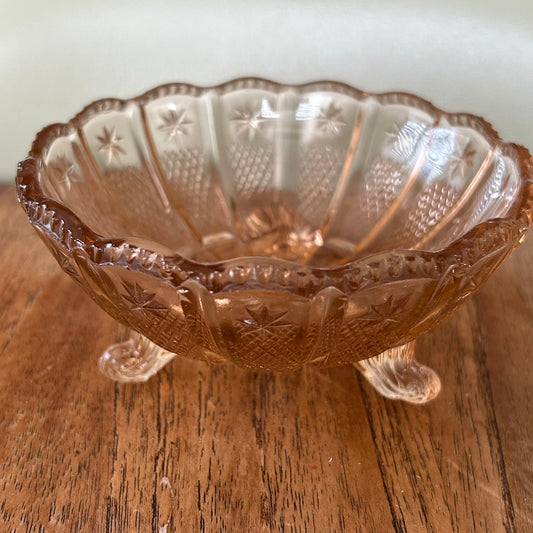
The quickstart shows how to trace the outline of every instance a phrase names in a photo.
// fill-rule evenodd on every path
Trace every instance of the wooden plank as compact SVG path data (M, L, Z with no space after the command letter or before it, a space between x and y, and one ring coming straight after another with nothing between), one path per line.
M482 341L476 334L473 318L472 305L468 304L454 316L417 343L418 358L429 362L441 376L443 389L439 397L430 404L423 407L387 401L377 395L366 384L362 382L367 412L382 470L383 483L387 487L394 519L395 531L455 531L515 531L507 481L501 476L502 452L496 432L495 417L490 390L487 386L483 358L478 355L483 350Z
M533 531L533 415L533 269L533 241L530 236L526 242L487 284L480 293L476 301L476 322L479 326L479 334L484 340L488 379L492 392L497 423L497 433L506 461L501 466L508 481L516 530L521 532Z
M0 342L0 518L2 531L45 532L212 532L227 531L276 532L492 531L530 531L533 523L531 386L533 371L530 342L533 326L533 277L529 267L533 254L533 242L525 244L461 311L418 341L419 358L435 367L443 379L443 392L428 406L413 406L381 399L350 367L321 371L309 369L290 375L252 373L232 366L210 367L198 361L177 360L145 385L112 384L96 371L97 355L115 339L115 324L61 271L16 206L12 186L0 189L0 270L3 279Z
M61 272L51 278L16 331L15 337L1 355L0 392L2 445L0 451L0 512L6 523L17 531L86 531L86 524L102 523L104 517L100 504L108 492L110 463L110 451L113 447L113 420L106 407L113 402L113 389L95 373L92 352L103 348L100 332L106 337L115 328L110 323L107 328L98 317L95 307Z
M0 274L2 281L0 291L2 304L0 308L0 322L2 326L2 334L0 344L0 350L12 339L14 331L25 313L30 309L35 299L50 276L57 272L55 263L50 254L39 253L44 249L38 239L32 238L30 225L24 220L23 210L17 205L14 187L0 184ZM24 244L29 235L29 245ZM27 278L30 271L31 277Z

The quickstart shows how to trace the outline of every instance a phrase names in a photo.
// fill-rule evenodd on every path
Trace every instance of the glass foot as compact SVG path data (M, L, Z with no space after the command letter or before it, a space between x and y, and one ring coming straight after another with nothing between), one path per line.
M413 358L414 346L414 341L404 345L392 348L375 357L361 361L355 364L362 374L380 394L388 398L402 400L410 403L419 404L425 403L435 398L440 391L441 383L437 374L431 369L419 363Z
M125 340L109 347L102 355L99 360L99 368L104 375L113 380L121 382L139 382L146 381L177 355L158 346L140 334L124 326L122 335Z

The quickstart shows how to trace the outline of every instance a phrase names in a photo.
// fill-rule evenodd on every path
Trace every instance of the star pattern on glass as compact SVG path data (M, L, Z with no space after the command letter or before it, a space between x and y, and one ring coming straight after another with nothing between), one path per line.
M257 134L262 134L261 125L269 119L264 117L261 109L254 111L247 109L239 110L234 108L233 115L234 116L229 119L236 124L236 132L237 136L246 133L249 141L252 142Z
M79 278L80 276L78 272L72 265L68 256L55 247L53 249L51 248L53 254L59 265L62 269L64 271L70 275L75 278Z
M282 318L287 314L288 311L276 313L271 312L267 307L263 305L255 309L247 307L245 308L248 315L246 318L236 320L246 327L246 331L243 336L253 333L258 333L262 336L267 337L275 333L277 329L293 325Z
M396 141L399 135L401 130L402 130L403 124L401 126L395 121L394 120L390 127L385 133L386 137L387 137L393 141Z
M406 297L395 299L391 295L386 298L384 302L380 304L371 304L368 312L364 315L357 317L361 320L372 322L380 323L385 326L391 323L399 323L398 315L402 313L409 298L408 296Z
M486 276L483 268L483 264L479 264L475 265L455 265L451 270L448 282L448 285L452 284L456 284L459 298L461 299L465 298L477 290Z
M446 289L452 285L461 285L464 279L468 277L469 266L465 264L454 263L448 266L438 281L429 300L430 303L439 298L443 294Z
M393 122L385 133L385 141L388 147L393 154L397 155L398 150L398 146L402 144L402 134L405 124L406 123L399 124L395 120ZM405 156L400 159L404 160Z
M64 256L65 255L58 254L58 261L61 268L67 273L76 278L80 277L79 276L78 272L73 268L70 261L68 257Z
M79 177L75 172L74 164L63 155L58 157L48 165L50 176L52 181L63 184L69 191L74 183L83 181Z
M319 130L327 135L331 136L338 135L343 127L347 124L341 119L342 115L342 108L334 106L334 103L330 103L327 108L321 110L317 118Z
M386 140L390 149L390 153L396 161L405 162L415 156L427 132L427 126L415 120L408 119L400 125L395 121L391 124L389 128L385 133Z
M98 150L106 153L108 165L114 158L118 158L122 154L127 153L121 145L123 138L118 135L115 128L108 129L107 126L104 126L101 135L97 136L96 138L100 143Z
M476 272L476 273L464 276L461 280L459 284L459 291L460 295L459 298L462 299L477 291L483 280L484 279L483 272Z
M187 127L194 123L187 118L186 111L183 109L169 109L165 112L160 113L161 122L157 129L167 136L167 140L171 141L175 141L184 136L188 135L189 132Z
M132 284L123 280L123 287L126 289L127 293L122 295L126 301L132 304L131 310L144 310L157 311L164 310L167 308L155 299L155 293L151 293L149 292L136 282Z
M470 142L466 146L457 153L454 153L450 158L452 161L451 169L450 170L451 174L455 174L463 180L464 180L467 169L473 166L474 158L476 151L470 147Z

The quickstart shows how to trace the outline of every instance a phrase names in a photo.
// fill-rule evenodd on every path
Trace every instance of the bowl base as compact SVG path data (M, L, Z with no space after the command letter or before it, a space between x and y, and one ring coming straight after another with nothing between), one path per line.
M417 362L413 357L415 340L406 344L392 348L375 357L360 361L354 365L374 388L385 398L401 400L415 404L423 404L435 398L440 391L441 383L437 374L431 369ZM176 354L163 349L142 335L124 326L121 326L121 342L111 345L99 359L99 368L106 377L119 382L145 382L176 356Z

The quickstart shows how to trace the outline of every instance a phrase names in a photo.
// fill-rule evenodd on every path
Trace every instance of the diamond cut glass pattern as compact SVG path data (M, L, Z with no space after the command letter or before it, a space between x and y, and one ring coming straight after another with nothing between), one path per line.
M333 81L290 86L254 78L236 80L210 89L181 84L163 85L133 100L102 100L90 105L67 124L53 125L40 132L27 159L18 167L17 188L19 199L29 218L65 272L72 276L107 312L126 327L123 341L110 347L100 360L100 368L111 378L129 382L147 379L177 354L216 363L227 361L256 370L295 370L307 363L318 367L354 364L383 395L421 404L438 394L440 383L434 372L414 360L414 339L448 315L486 279L521 241L530 225L533 194L531 158L525 148L501 141L489 124L470 114L447 114L414 95L398 93L372 95Z

